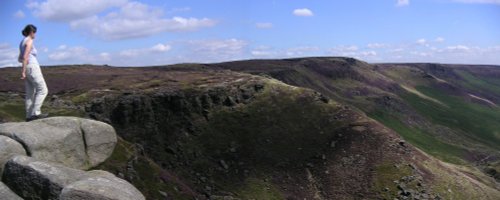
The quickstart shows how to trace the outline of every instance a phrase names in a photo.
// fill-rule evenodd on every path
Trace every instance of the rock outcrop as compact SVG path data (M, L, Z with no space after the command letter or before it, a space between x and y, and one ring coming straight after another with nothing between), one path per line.
M26 153L22 145L14 140L8 137L0 135L0 174L2 174L4 165L12 155L26 155Z
M5 183L0 182L0 199L3 200L22 200L22 198L20 197L11 190L9 190L11 189L4 184Z
M46 162L40 161L30 157L24 156L15 156L6 163L2 181L10 187L13 191L27 199L34 199L38 198L45 199L56 199L63 188L71 183L75 182L85 176L85 172L84 171Z
M112 153L117 141L116 133L113 127L107 124L97 121L72 117L53 117L29 122L0 124L0 171L2 175L0 185L0 199L93 199L140 200L145 198L134 186L108 172L99 170L83 171L104 162Z
M25 147L28 155L39 160L60 163L66 166L79 169L88 169L98 165L111 155L117 140L113 127L107 124L100 122L91 120L72 117L55 117L33 121L34 122L10 123L0 124L0 134L11 138L17 141Z
M125 200L136 200L145 199L142 195L137 189L127 182L119 178L108 172L99 170L95 170L93 171L89 171L84 178L65 187L62 191L59 197L60 200L72 200L87 199L91 200L100 199L106 200L110 199Z
M117 141L117 139L114 128L108 124L94 120L84 119L73 117L54 117L38 120L37 122L45 123L46 124L57 127L62 127L68 129L74 130L79 134L81 134L86 156L85 162L91 167L97 166L109 157L112 153Z

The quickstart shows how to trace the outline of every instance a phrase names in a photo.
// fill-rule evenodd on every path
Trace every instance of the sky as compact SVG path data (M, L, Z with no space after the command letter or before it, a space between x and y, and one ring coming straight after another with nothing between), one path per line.
M41 65L84 64L106 64L114 66L145 66L181 63L208 63L249 59L267 59L318 56L337 56L352 57L372 63L393 62L427 62L473 64L500 64L500 0L255 0L251 1L237 0L145 0L141 1L125 0L1 0L0 5L0 67L21 65L17 62L20 42L23 38L20 31L28 24L33 24L38 28L35 45L39 52L38 59Z

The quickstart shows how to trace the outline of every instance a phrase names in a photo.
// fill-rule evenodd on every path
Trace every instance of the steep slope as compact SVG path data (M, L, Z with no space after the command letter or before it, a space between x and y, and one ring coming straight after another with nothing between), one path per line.
M49 101L49 108L56 109L71 104L67 109L80 113L84 105L89 116L113 125L121 138L112 157L97 169L106 169L130 181L150 199L235 198L248 199L389 199L406 197L458 199L494 199L500 195L497 182L472 167L444 163L412 146L421 138L443 142L426 146L452 145L430 134L412 138L397 128L413 131L406 118L418 120L434 125L398 94L409 94L397 81L379 71L383 68L346 58L307 58L269 61L246 61L208 65L181 65L145 68L77 67L53 67L45 70L49 86L59 84L52 90L58 97ZM16 92L21 90L16 84L1 84L0 91L13 91L6 100L22 103ZM385 124L392 125L375 117L387 114L401 123L388 128L366 116L361 110ZM316 89L326 96L312 90L288 85L282 82ZM2 73L16 75L15 69L1 69ZM403 113L405 118L395 118L392 114ZM488 146L470 139L469 143ZM263 76L258 76L233 71L242 71ZM70 80L71 85L62 84L66 79ZM12 117L15 110L6 110ZM2 79L8 83L10 75ZM433 155L441 155L422 148ZM431 98L439 99L422 91ZM267 78L271 76L284 81ZM378 110L383 114L375 115Z
M396 131L412 144L437 157L449 162L465 165L481 165L485 172L491 172L495 173L490 167L497 168L499 158L500 139L499 135L500 125L500 109L497 105L500 100L500 85L498 81L500 76L500 67L494 66L443 65L439 64L380 64L372 65L349 58L304 58L302 59L272 60L255 60L224 63L209 65L212 67L246 72L254 74L265 74L289 84L297 86L311 88L321 92L327 96L343 103L353 105L388 127Z
M216 82L194 80L183 84L192 86L185 89L174 89L109 95L96 99L88 109L93 117L114 124L125 140L140 144L148 155L165 170L187 180L188 191L195 196L204 195L208 197L221 196L232 196L244 199L281 199L292 198L333 199L396 197L402 195L453 198L493 198L497 191L480 182L471 179L455 168L428 157L400 139L396 134L360 113L325 98L314 91L289 86L274 80L239 74L240 78ZM461 180L462 184L451 180L455 179ZM209 75L202 80L213 79ZM491 181L486 184L494 187Z

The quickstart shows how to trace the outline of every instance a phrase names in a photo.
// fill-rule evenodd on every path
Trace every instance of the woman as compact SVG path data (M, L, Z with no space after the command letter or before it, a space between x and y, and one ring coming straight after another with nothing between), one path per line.
M33 43L36 33L36 28L33 24L29 24L23 29L22 34L25 38L21 41L20 48L20 52L18 60L22 63L22 70L21 79L25 80L25 86L26 94L25 99L26 117L26 121L30 121L33 120L47 117L49 115L41 113L41 107L45 98L48 94L48 90L38 62L36 57L37 55L37 51Z

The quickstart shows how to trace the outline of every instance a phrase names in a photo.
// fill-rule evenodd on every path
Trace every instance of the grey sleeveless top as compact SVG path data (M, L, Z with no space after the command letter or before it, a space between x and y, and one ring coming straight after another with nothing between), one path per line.
M34 45L34 43L32 43L31 51L30 51L28 64L38 64L38 61L36 57L37 55L37 51ZM26 43L28 39L28 37L25 37L21 42L19 47L20 49L20 56L22 60L24 55L24 54L26 50Z

